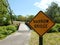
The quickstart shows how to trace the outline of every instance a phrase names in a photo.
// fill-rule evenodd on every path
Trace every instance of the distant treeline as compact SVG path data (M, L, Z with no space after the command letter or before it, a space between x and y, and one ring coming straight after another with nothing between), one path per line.
M14 15L12 16L14 21L23 21L27 22L31 20L34 16L35 15L27 15L25 16L21 15L15 16L17 15Z

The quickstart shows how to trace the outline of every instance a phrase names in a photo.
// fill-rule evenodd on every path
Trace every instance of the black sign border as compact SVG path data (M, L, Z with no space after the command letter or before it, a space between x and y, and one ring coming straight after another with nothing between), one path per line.
M39 36L42 36L49 31L49 29L52 28L55 24L55 22L48 16L42 11L39 11L34 18L29 22L29 27L31 27ZM33 28L30 24L32 20L35 19L36 16L38 16L39 13L42 13L54 23L54 24L41 35Z

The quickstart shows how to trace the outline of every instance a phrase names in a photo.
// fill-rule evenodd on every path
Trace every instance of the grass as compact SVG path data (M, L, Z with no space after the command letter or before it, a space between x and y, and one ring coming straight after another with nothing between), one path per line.
M60 45L60 33L46 33L43 37L43 45ZM31 38L29 43L31 44L29 45L39 45L39 37L37 33L33 31L31 33Z
M38 43L38 34L34 33L36 32L31 32L31 34L30 45L38 45L39 41Z

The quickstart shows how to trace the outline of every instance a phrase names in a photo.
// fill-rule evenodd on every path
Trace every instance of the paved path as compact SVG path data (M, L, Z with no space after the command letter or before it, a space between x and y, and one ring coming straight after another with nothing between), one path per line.
M22 21L19 27L18 31L29 31L31 29L23 22Z
M4 39L5 40L0 40L0 45L29 45L30 33L29 29L28 31L23 32L25 31L22 32L18 31ZM25 25L24 22L23 25ZM20 26L22 26L21 24Z

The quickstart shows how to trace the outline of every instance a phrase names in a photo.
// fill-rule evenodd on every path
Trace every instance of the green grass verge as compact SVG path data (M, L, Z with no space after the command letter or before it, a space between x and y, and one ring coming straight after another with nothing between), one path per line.
M60 45L60 33L46 33L43 37L43 45ZM33 31L31 33L31 38L29 43L31 44L29 45L39 45L39 37L37 33Z

